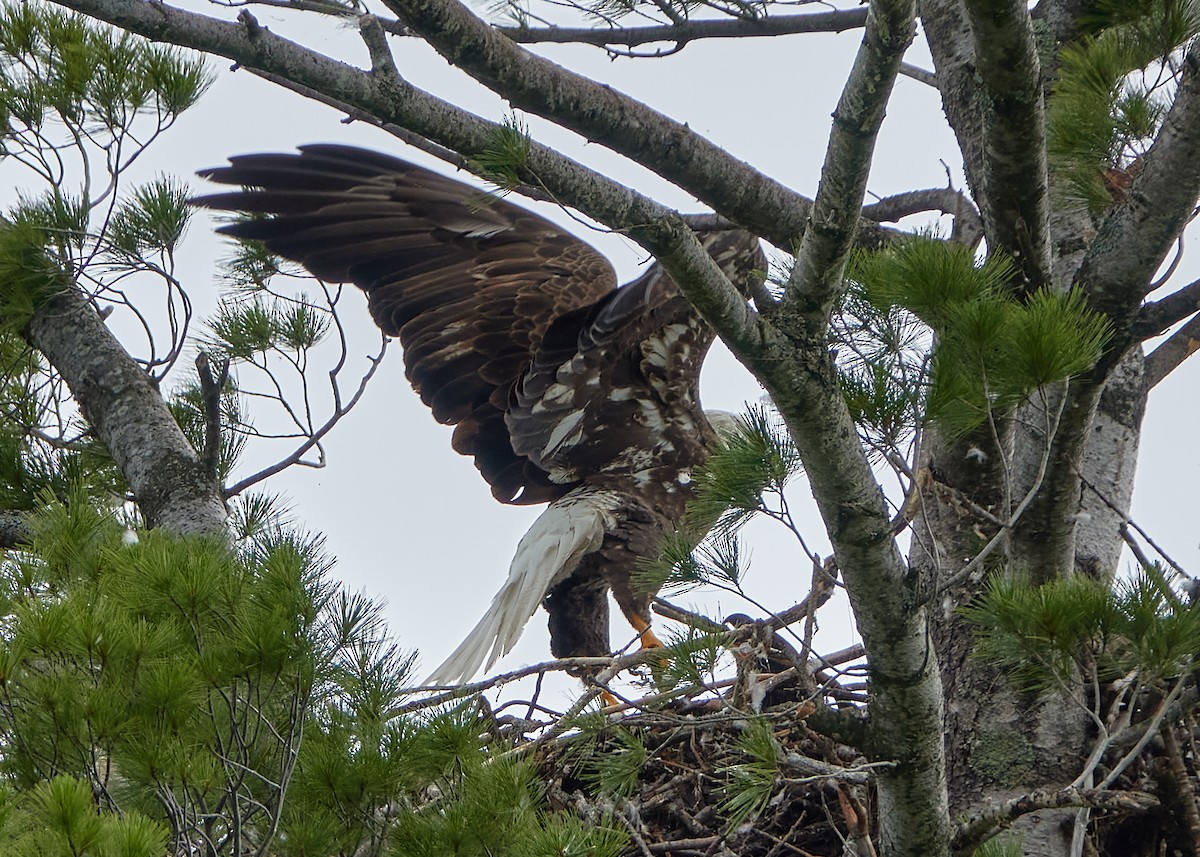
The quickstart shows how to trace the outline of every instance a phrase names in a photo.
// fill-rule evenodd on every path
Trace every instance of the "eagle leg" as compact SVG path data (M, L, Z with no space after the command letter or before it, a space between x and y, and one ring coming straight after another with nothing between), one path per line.
M640 645L641 650L665 648L665 646L654 633L648 620L636 612L628 611L622 608L623 613L630 624L639 635Z

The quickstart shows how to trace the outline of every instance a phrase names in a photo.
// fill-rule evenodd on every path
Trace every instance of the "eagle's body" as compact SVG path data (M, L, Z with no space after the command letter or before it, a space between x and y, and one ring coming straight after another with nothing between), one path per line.
M270 154L231 158L231 166L203 173L217 182L254 188L199 198L204 206L274 215L221 228L236 237L262 240L271 251L299 262L320 279L354 283L367 293L372 314L383 331L400 339L409 380L440 422L455 425L453 448L474 461L501 503L551 503L519 545L507 581L472 634L432 677L437 682L463 681L510 650L539 603L549 611L552 649L558 657L609 653L607 591L640 633L648 627L651 593L637 591L630 578L640 558L657 556L663 534L676 526L691 494L691 470L705 460L717 437L698 401L699 372L714 335L658 265L619 289L612 268L595 250L537 215L430 171L384 155L343 146L309 146L296 155ZM731 278L743 279L762 264L756 240L744 232L706 234L705 245Z

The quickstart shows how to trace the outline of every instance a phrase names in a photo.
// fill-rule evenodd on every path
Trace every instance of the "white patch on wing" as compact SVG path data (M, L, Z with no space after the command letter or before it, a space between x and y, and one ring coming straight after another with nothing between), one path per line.
M672 359L677 343L691 330L687 324L679 323L665 326L658 335L644 342L643 347L643 353L646 361L652 365L665 368ZM687 346L683 346L679 351L680 358L685 357L687 352Z
M585 412L581 409L564 416L555 427L541 453L542 459L548 459L566 443L570 435L578 429L581 431L580 423L582 422Z
M572 402L576 390L573 386L561 383L554 383L548 387L542 396L542 401L549 406L568 404Z
M666 428L666 424L662 418L661 412L657 403L643 399L638 402L639 406L639 410L635 417L640 416L639 422L648 427L657 434L663 433Z
M471 218L465 216L460 219L447 221L444 225L447 229L464 233L467 237L486 238L494 236L511 229L509 225L488 220ZM476 274L476 278L480 278L480 274Z
M510 567L508 579L493 599L490 607L467 637L450 656L428 679L429 684L456 684L469 680L486 661L486 670L514 647L529 619L552 587L573 572L582 558L599 547L606 532L616 525L614 514L622 505L621 495L581 488L552 503L535 522L520 542Z
M633 398L633 391L631 387L613 388L607 397L612 401L627 401Z
M583 375L586 368L586 358L582 355L576 354L569 360L560 365L555 374L556 380L561 383L568 384L572 383L576 376Z
M460 340L442 348L425 358L434 357L444 360L450 360L474 352L474 345L470 340L464 341Z

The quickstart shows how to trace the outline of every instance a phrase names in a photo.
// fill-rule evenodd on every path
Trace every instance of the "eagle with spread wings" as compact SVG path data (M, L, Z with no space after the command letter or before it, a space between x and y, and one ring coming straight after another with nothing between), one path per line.
M254 154L230 158L230 165L201 172L208 180L241 188L194 199L201 206L268 216L224 225L219 231L237 238L262 241L271 252L299 263L320 280L352 283L367 293L371 315L386 335L399 337L408 379L439 422L454 426L452 448L473 460L497 500L511 504L550 503L518 545L506 582L470 635L430 678L435 684L464 681L511 650L540 603L548 611L552 652L557 658L609 654L608 591L647 646L657 644L650 629L650 593L634 584L633 573L641 558L657 556L665 533L675 530L693 491L692 470L706 459L718 439L712 421L699 407L699 369L715 336L659 264L620 288L611 264L596 250L540 216L442 175L385 154L339 145L311 145L294 154ZM703 233L702 243L733 283L743 283L765 267L757 239L740 230Z

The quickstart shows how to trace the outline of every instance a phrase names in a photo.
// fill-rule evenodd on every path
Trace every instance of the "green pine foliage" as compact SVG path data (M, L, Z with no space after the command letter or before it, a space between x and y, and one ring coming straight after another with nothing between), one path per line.
M633 795L638 785L640 775L649 755L649 751L640 735L633 731L619 726L610 730L605 751L590 754L582 766L582 778L598 793L611 798L627 798Z
M1144 567L1113 586L1078 576L1035 587L1012 575L995 574L984 593L963 613L977 628L977 655L1003 667L1019 687L1032 690L1071 686L1081 673L1107 681L1133 674L1145 685L1162 687L1190 671L1195 652L1200 650L1200 609L1171 586L1160 567Z
M737 421L736 429L723 435L716 451L692 475L696 489L680 528L663 539L659 557L642 561L634 577L637 584L653 591L680 592L705 584L741 593L741 582L748 569L748 562L736 534L755 515L764 514L791 525L784 488L802 470L799 454L777 415L766 405L754 404Z
M430 715L399 715L409 697L413 659L387 638L378 605L334 586L320 542L287 527L280 504L268 497L247 497L235 519L243 537L233 541L174 538L159 532L134 532L76 488L62 503L48 498L33 519L31 544L0 559L0 743L11 750L0 755L0 857L31 854L159 857L200 844L213 855L268 853L297 857L382 855L619 855L628 835L604 818L587 820L547 812L534 762L492 742L475 699ZM638 759L631 744L622 781L634 782ZM610 769L602 781L616 789L620 780Z
M0 829L8 835L8 841L0 846L0 853L18 855L44 855L48 857L91 855L98 857L156 857L166 853L169 831L166 826L132 810L122 815L113 813L97 814L91 786L84 781L63 774L41 783L19 797L11 792L0 793Z
M1091 6L1083 19L1083 37L1062 50L1058 78L1047 110L1047 142L1050 164L1057 178L1056 187L1066 201L1074 201L1094 212L1101 212L1114 203L1115 177L1135 171L1137 161L1157 133L1171 96L1164 89L1173 76L1168 67L1173 57L1200 32L1200 13L1190 0L1140 0L1134 3L1111 0Z
M414 811L399 816L393 835L394 853L408 857L557 857L564 854L580 857L619 857L628 843L628 835L612 821L600 818L585 822L567 813L549 814L542 808L542 783L532 760L502 752L480 741L480 729L473 706L468 703L426 720L410 740L414 786L437 797Z
M692 475L696 485L696 494L687 515L697 528L706 532L716 523L718 533L734 533L754 515L765 510L763 495L782 498L785 486L802 471L799 453L777 414L767 404L750 404L746 413L738 418L736 430L722 436L720 448Z
M528 161L531 143L528 128L518 115L510 114L498 125L493 133L493 138L488 148L474 156L473 160L502 191L514 189L521 181L519 174ZM481 199L481 205L486 204L486 199Z
M330 588L318 543L281 531L237 550L215 541L180 541L159 533L143 533L135 545L117 522L76 493L68 504L50 504L34 523L35 536L29 550L9 557L0 569L6 604L0 725L4 743L22 751L4 755L0 773L19 792L35 791L59 776L85 782L92 807L120 815L132 811L157 820L170 830L173 851L187 841L229 842L232 838L269 839L295 767L308 712L340 670L340 649L316 644L337 642L328 635ZM216 819L201 820L209 807L228 806Z
M752 820L765 809L772 796L780 775L778 763L779 746L771 731L769 722L759 719L749 722L737 742L737 747L747 760L726 767L723 771L728 780L724 788L725 797L720 809L728 817L731 830Z
M1043 288L1022 300L1005 288L1013 275L1011 263L994 254L980 263L969 248L917 236L883 250L856 255L849 268L848 312L858 320L848 359L840 360L848 403L869 444L891 450L916 426L933 419L952 433L967 433L991 417L1014 408L1039 389L1088 370L1098 358L1110 332L1101 316L1088 308L1084 296L1076 290L1064 294ZM924 354L917 346L910 319L924 325Z
M654 685L661 693L673 689L694 689L713 683L717 678L717 670L724 658L727 633L707 633L688 627L685 631L668 636L664 658L650 663Z
M189 210L186 203L188 194L186 187L170 177L164 176L135 189L121 200L109 223L108 238L114 253L123 253L135 260L141 260L149 252L172 253L183 237L189 220Z
M201 59L90 23L87 19L42 4L6 2L0 8L0 152L25 164L48 188L37 194L26 194L6 219L19 231L1 244L20 239L26 253L43 252L54 262L33 267L60 273L85 260L116 265L155 263L155 257L171 254L187 223L184 189L166 179L159 179L125 196L110 213L120 171L200 97L211 81ZM82 180L74 190L67 180L75 167L82 167ZM17 248L0 247L0 268Z
M64 414L56 394L56 387L50 380L38 356L15 334L0 329L0 397L7 419L0 421L0 501L5 509L27 511L37 508L46 496L65 498L73 484L85 485L91 495L115 499L123 496L125 483L106 450L70 413ZM48 442L37 429L48 424L64 424L67 432L66 442ZM5 233L0 229L0 244Z

